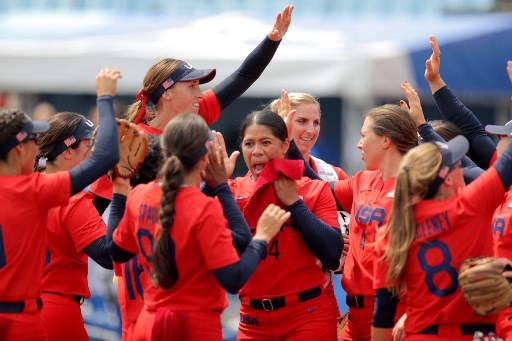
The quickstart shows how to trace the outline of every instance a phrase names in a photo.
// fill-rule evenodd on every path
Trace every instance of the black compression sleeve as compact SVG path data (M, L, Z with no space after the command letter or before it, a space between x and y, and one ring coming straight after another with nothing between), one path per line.
M446 85L434 93L434 98L439 109L444 118L456 124L463 132L470 143L470 152L476 164L483 169L488 169L490 161L496 150L496 145L492 139L485 131L484 127L472 111L463 104L452 92Z
M113 97L109 95L105 95L97 97L97 105L99 113L99 118L100 122L97 135L98 136L93 154L87 159L69 171L71 182L71 196L77 193L106 173L116 165L119 160L119 147L117 129L113 104Z
M222 205L224 214L228 222L228 226L231 231L233 240L233 244L239 255L246 249L252 238L250 229L243 215L235 201L227 182L219 185L215 189L215 193Z
M201 192L207 196L211 197L215 197L215 191L205 183L204 182L201 186Z
M258 79L272 59L281 41L275 42L265 37L265 39L251 52L238 69L212 89L216 96L220 106L221 111L227 107L235 100L239 97Z
M304 163L305 168L303 174L303 176L307 177L314 180L322 180L318 175L305 160L302 154L298 148L293 140L292 141L291 139L289 148L285 156L287 158L285 159L296 160L302 160Z
M97 239L85 247L82 251L85 253L99 265L106 269L113 270L112 258L111 260L109 249L108 249L105 236L104 236Z
M111 201L110 200L97 195L91 192L91 195L92 193L94 197L93 202L93 204L97 210L100 216L102 216Z
M260 240L252 240L240 257L240 261L238 262L222 268L216 269L212 271L216 279L224 289L233 294L237 293L253 273L261 260L266 257L267 242Z
M326 224L313 214L301 199L300 199L288 207L294 224L298 227L299 231L307 246L318 259L329 269L336 270L339 266L339 260L343 249L344 243L342 236L341 231Z
M113 234L115 230L118 226L124 214L127 196L115 193L114 192L112 199L109 217L108 218L106 238L107 245L109 249L112 260L118 263L123 263L133 258L136 254L125 250L118 246L113 240Z
M393 328L397 308L399 301L399 299L386 289L377 289L375 299L375 305L373 317L372 322L372 326L379 328Z

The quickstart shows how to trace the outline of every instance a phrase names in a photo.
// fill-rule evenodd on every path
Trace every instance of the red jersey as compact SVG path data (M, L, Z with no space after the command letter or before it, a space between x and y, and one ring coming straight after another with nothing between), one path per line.
M84 248L97 239L106 236L106 226L93 204L93 195L83 191L71 197L67 206L53 208L49 211L47 226L48 235L45 265L43 279L43 291L82 296L86 298L90 297L87 278L88 272L88 256L83 252Z
M407 300L406 307L407 318L405 324L405 332L414 334L434 324L495 323L496 315L483 317L474 313L461 294L458 281L458 270L462 261L469 257L492 256L493 250L490 224L493 212L503 199L504 188L496 170L492 167L469 185L459 190L455 196L445 200L425 200L415 205L414 212L416 227L415 239L409 248L405 274L407 297L415 298ZM377 267L376 270L375 289L386 288L386 267ZM384 246L378 246L379 256L383 254Z
M511 225L512 221L512 187L506 194L505 201L498 206L494 214L492 222L492 230L494 241L494 256L512 259L512 229Z
M343 270L342 285L349 296L374 296L375 292L373 287L374 275L373 271L374 255L374 246L376 229L387 223L392 206L394 189L396 178L392 177L383 182L381 171L360 171L349 179L335 183L334 188L334 193L339 203L345 208L351 207L349 229L349 235L350 245L348 254Z
M142 261L140 265L146 270L141 275L141 280L145 304L151 309L162 307L171 307L178 310L213 310L222 311L227 305L227 301L225 291L216 280L212 271L238 262L239 258L234 246L221 205L217 200L204 195L195 187L184 187L179 189L174 203L175 207L174 223L170 233L176 248L175 255L179 278L175 285L169 290L158 289L149 281L149 273L152 268L151 263L152 247L161 229L159 222L159 215L161 195L161 187L156 181L136 186L128 197L124 216L114 234L114 242L127 251L141 254Z
M306 245L293 221L289 219L281 228L280 232L273 238L268 247L268 256L260 262L255 272L241 290L240 294L251 298L284 296L290 294L295 294L318 286L322 286L325 280L324 275L316 263L317 259ZM298 181L298 192L307 207L321 220L331 226L339 228L337 217L336 205L327 182L303 178ZM248 175L231 180L229 184L236 201L242 211L249 198L252 194L256 184ZM251 226L251 231L255 233L255 226ZM248 216L246 211L243 216Z
M220 116L220 105L214 92L210 89L203 92L203 96L199 101L199 110L198 114L204 119L209 126L218 120ZM113 186L106 176L103 176L90 185L90 191L96 195L110 200L112 196ZM150 126L143 123L138 124L144 132L151 135L162 135L162 130Z
M47 175L36 173L24 176L0 175L0 240L0 301L20 301L39 298L41 294L41 287L45 257L47 213L53 207L67 205L70 195L70 178L68 172L60 172L55 174Z

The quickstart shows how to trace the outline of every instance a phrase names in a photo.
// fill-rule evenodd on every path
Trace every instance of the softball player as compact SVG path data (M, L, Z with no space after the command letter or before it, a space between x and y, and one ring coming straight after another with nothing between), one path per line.
M95 153L89 158L70 170L48 175L33 172L37 149L36 141L39 134L48 130L48 122L33 121L23 112L16 110L4 110L0 112L0 208L0 279L0 338L7 340L44 340L48 337L41 318L41 290L45 255L47 212L53 207L68 205L70 196L80 192L83 188L113 167L119 159L119 153L117 141L116 123L112 104L117 82L121 75L119 71L104 68L96 78L96 85L101 123L99 130Z
M358 143L366 169L357 173L347 180L335 182L333 186L333 192L339 204L346 210L350 209L350 247L343 271L342 286L347 293L346 301L349 308L349 318L342 334L342 340L368 340L371 336L371 324L373 312L375 291L373 287L374 277L374 246L376 230L387 223L393 199L393 193L399 164L404 154L418 143L416 125L408 111L397 105L388 104L383 106L374 108L367 113L361 131L361 137ZM401 304L401 312L406 308Z
M512 232L509 228L512 218L512 188L509 188L506 194L505 201L498 206L492 218L492 231L494 242L494 257L503 257L508 259L512 259ZM508 308L500 312L496 324L496 330L498 335L507 341L512 339L512 308ZM497 147L497 154L501 156L509 143L509 134L512 130L512 120L504 126L496 126L490 125L486 126L486 132L499 136L500 140ZM509 67L512 71L512 63L509 61Z
M403 158L397 178L391 217L379 240L378 249L382 266L376 268L376 309L373 324L372 336L374 340L389 340L397 295L406 292L407 296L414 298L406 302L407 318L405 322L406 340L472 340L474 331L493 332L496 315L483 317L475 314L461 295L458 283L458 270L462 261L468 257L491 256L493 252L491 232L489 228L493 212L503 200L505 191L512 183L512 173L508 172L512 164L512 149L510 145L494 165L465 188L460 161L469 149L469 143L462 135L446 143L425 143L413 149Z
M143 256L139 253L123 264L114 263L114 270L116 277L116 282L118 287L117 294L122 323L122 341L126 340L128 334L133 335L133 331L138 317L144 305L144 294L142 286L142 277L146 269L142 266L143 262ZM160 136L154 135L148 135L148 149L143 163L136 174L130 180L130 186L134 187L140 184L148 183L156 179L158 171L162 162L162 151L160 147ZM127 185L121 180L116 178L114 181L114 193L127 195L129 193L121 191Z
M81 191L70 198L68 205L51 209L48 214L46 257L43 279L42 294L43 307L42 318L51 340L88 340L80 308L83 299L91 297L87 282L88 266L88 256L107 269L113 268L108 249L105 242L106 226L93 204L93 196L85 191ZM40 171L45 174L51 174L61 171L68 171L92 155L94 124L78 113L63 112L53 116L48 120L50 128L38 141L39 152L37 158Z
M179 113L198 113L210 125L218 120L221 112L246 91L259 77L272 59L291 22L291 16L294 6L287 5L282 11L277 14L276 20L270 32L265 38L251 53L237 70L210 90L201 93L199 85L209 82L214 78L216 73L215 69L200 70L196 69L186 62L170 58L160 60L149 69L143 81L143 87L137 95L136 100L127 110L129 121L133 122L142 128L146 133L160 135L168 122ZM97 202L101 202L102 210L106 209L112 195L112 185L106 178L102 178L90 188L97 198ZM154 110L148 110L147 105L150 101L154 106Z
M347 174L340 168L331 165L322 160L311 155L311 150L317 141L320 131L321 110L319 101L313 95L306 93L290 93L288 94L286 90L282 90L281 98L273 100L268 107L274 112L280 114L284 109L286 113L281 116L287 125L289 136L295 143L297 147L300 151L305 161L321 179L329 182L341 180L348 178ZM324 288L327 292L338 321L342 318L333 287L331 271L324 269L325 279ZM344 211L338 211L338 220L341 227L344 240L344 249L342 258L340 261L340 267L343 266L349 246L348 230L349 214ZM290 109L296 111L287 119L290 114ZM323 266L319 261L319 266Z
M240 258L233 246L233 241L221 208L217 201L203 195L199 190L200 174L206 167L211 140L208 127L202 118L196 115L184 114L178 116L169 123L162 136L162 148L166 158L161 171L161 180L138 186L132 190L126 203L126 212L114 233L111 251L113 260L123 262L139 252L143 255L142 267L152 272L152 278L145 276L143 285L145 305L136 323L133 340L166 340L170 338L193 340L221 340L220 315L227 303L224 289L234 293L242 286L264 256L267 244L290 214L274 206L268 207L258 224L257 232ZM118 209L118 197L114 195L112 216L108 218L109 233L114 229L120 216ZM231 207L236 208L236 204L231 196ZM240 211L238 221L245 223Z
M316 263L318 259L329 269L337 269L343 246L343 242L337 218L336 206L327 183L302 178L303 161L283 160L289 145L288 132L284 122L276 113L265 110L250 114L244 121L241 131L241 144L243 156L249 171L247 175L230 181L231 190L249 225L253 227L267 203L278 203L291 212L291 217L270 244L267 258L262 261L254 274L240 291L241 307L238 340L249 340L253 339L268 340L278 339L287 340L336 340L336 315L323 288L324 278L323 273Z

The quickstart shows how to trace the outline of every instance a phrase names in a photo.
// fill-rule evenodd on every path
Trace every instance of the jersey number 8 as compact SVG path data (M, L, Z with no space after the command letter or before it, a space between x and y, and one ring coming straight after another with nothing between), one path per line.
M421 267L426 273L425 280L428 288L431 293L439 297L443 297L453 293L458 289L458 274L455 268L451 267L450 263L452 259L448 246L444 243L438 240L434 240L429 243L426 243L421 246L417 256ZM427 251L436 250L442 253L442 262L434 266L428 264L426 257ZM446 272L450 279L450 284L445 288L438 288L434 280L434 276L442 272Z

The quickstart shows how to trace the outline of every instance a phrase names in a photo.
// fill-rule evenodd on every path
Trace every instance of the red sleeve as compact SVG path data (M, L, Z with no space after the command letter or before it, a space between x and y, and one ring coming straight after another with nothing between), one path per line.
M91 243L98 238L105 236L106 232L106 225L98 213L92 202L93 196L88 193L81 192L74 196L71 200L62 219L63 219L63 225L69 235L73 241L76 251L80 252Z
M331 193L330 188L328 183L323 181L317 180L311 180L314 182L319 184L318 193L316 196L316 200L313 208L311 208L312 213L325 223L335 228L340 229L338 218L336 203Z
M388 263L382 259L383 256L388 244L388 239L380 241L382 237L380 231L384 231L386 224L377 230L375 238L376 242L373 253L373 258L374 262L373 267L374 275L373 289L383 289L387 287L386 283L386 279L388 268Z
M126 204L125 213L118 226L114 232L113 236L113 240L118 246L127 251L135 254L139 252L139 250L135 234L136 233L134 223L137 219L137 217L133 215L130 209L131 198L133 197L135 190L129 194Z
M49 208L67 205L70 197L71 188L70 176L68 172L58 172L56 173L47 175L43 174L39 174L36 181L36 193L38 201L44 206L49 209Z
M106 199L111 200L113 191L113 185L111 181L109 181L106 175L104 175L91 184L89 190L92 193L96 195Z
M220 116L220 105L215 94L212 89L210 89L203 92L203 96L199 102L199 115L206 121L209 126L218 120Z
M341 205L344 211L349 212L351 211L351 207L353 202L353 187L354 177L349 177L349 178L335 182L334 185L334 195L339 204Z
M235 263L239 261L239 257L233 245L233 240L225 218L222 212L222 208L219 202L210 198L211 204L206 205L195 231L195 235L201 252L205 261L207 269L212 270L221 268Z
M492 166L485 172L467 186L462 189L461 197L462 207L464 210L471 209L474 213L483 214L493 214L495 210L505 199L505 190L502 182L495 168ZM478 193L485 193L485 195L481 195Z
M337 175L339 180L344 180L348 178L348 176L341 168L333 166L333 168L335 171Z

